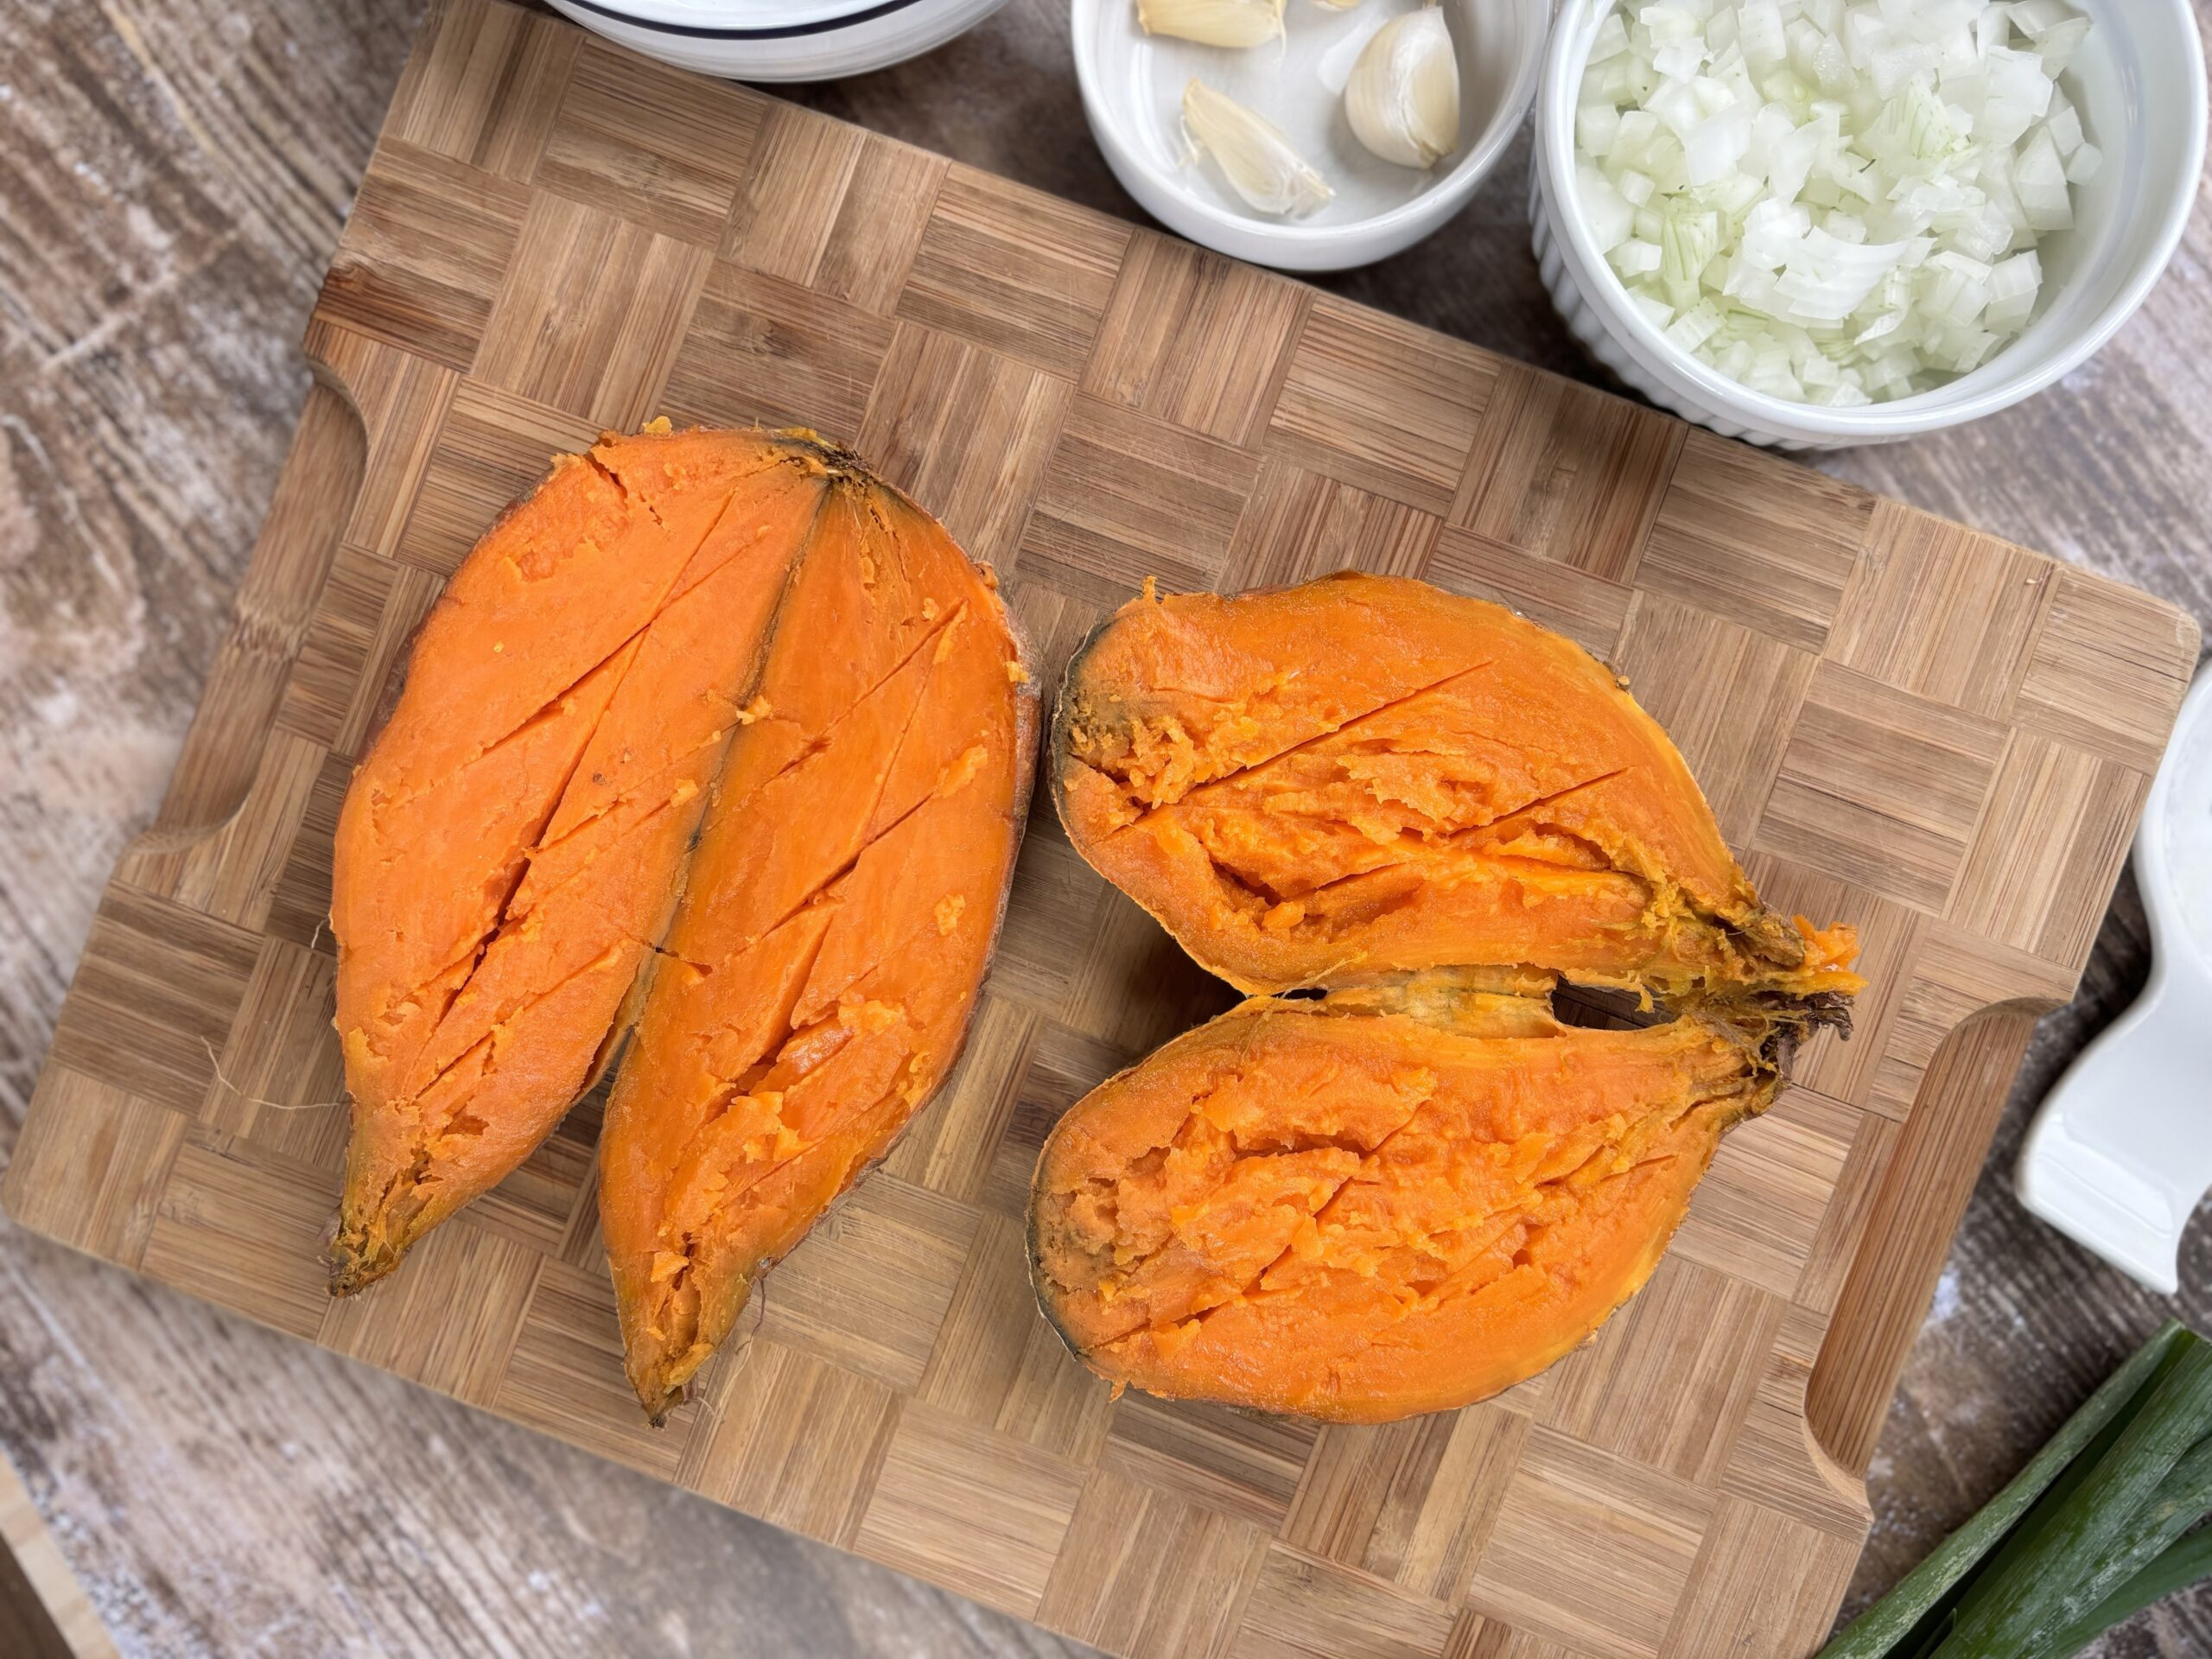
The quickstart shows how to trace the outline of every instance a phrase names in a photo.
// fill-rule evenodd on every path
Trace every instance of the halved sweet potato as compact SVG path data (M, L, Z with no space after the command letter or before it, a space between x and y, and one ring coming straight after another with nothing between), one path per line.
M1036 701L994 581L971 565L938 524L897 493L855 474L835 478L772 644L753 719L733 745L631 1053L617 1076L601 1145L601 1217L618 1294L630 1378L650 1412L662 1413L731 1328L759 1273L785 1254L926 1102L956 1060L995 933L1023 823L1034 744Z
M1675 998L1741 991L1803 997L1855 990L1847 935L1820 935L1760 906L1677 751L1613 675L1579 646L1499 607L1408 580L1345 573L1294 588L1236 595L1146 594L1121 608L1070 664L1052 733L1053 787L1063 823L1084 859L1160 919L1200 963L1246 991L1276 991L1452 964L1525 964Z
M1584 1339L1651 1274L1724 1130L1771 1100L1792 1038L1813 1024L1847 1024L1855 938L1766 910L1730 853L1679 753L1614 677L1578 646L1499 607L1402 580L1351 574L1232 597L1146 594L1122 608L1070 665L1052 734L1054 794L1074 845L1093 866L1160 918L1199 963L1248 991L1325 988L1320 1001L1254 999L1104 1084L1065 1115L1044 1148L1032 1193L1032 1270L1045 1311L1078 1356L1104 1376L1157 1393L1363 1422L1468 1404L1535 1374ZM1673 1004L1673 1022L1630 1031L1566 1027L1548 1006L1554 976Z
M1770 1101L1795 1017L1694 1015L1640 1030L1592 1029L1560 1024L1539 999L1417 982L1307 1000L1253 998L1099 1087L1063 1116L1045 1145L1030 1217L1033 1274L1045 1312L1077 1353L1104 1377L1154 1393L1345 1421L1377 1421L1474 1402L1537 1373L1586 1338L1652 1273L1725 1129Z
M420 633L397 707L357 772L338 826L332 917L340 947L338 1017L354 1116L332 1287L350 1291L389 1271L421 1234L516 1167L602 1070L638 1014L643 1031L613 1093L602 1151L601 1207L634 1377L649 1408L664 1408L727 1331L759 1268L785 1252L935 1090L956 1058L994 940L1024 821L1036 702L995 585L927 515L810 433L671 432L662 423L567 458L479 543Z
M601 440L588 454L557 457L547 481L505 515L461 564L416 640L398 703L353 776L334 838L332 924L339 949L337 1019L353 1110L333 1289L349 1292L389 1271L422 1233L518 1166L589 1084L622 1033L624 1008L671 911L699 815L754 681L789 569L819 514L830 467L820 446L792 434L658 431Z

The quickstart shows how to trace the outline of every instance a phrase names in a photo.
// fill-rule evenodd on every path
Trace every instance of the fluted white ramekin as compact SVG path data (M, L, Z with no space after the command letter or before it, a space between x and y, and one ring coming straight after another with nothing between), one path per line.
M1974 371L1936 390L1875 405L1840 410L1759 395L1683 352L1637 309L1599 251L1574 198L1575 108L1592 36L1614 0L1565 0L1554 28L1538 95L1531 207L1532 239L1544 283L1564 321L1588 352L1625 385L1687 418L1728 435L1784 448L1836 448L1891 442L1965 423L2007 407L2050 385L2095 353L2136 310L2166 266L2184 230L2197 189L2206 148L2207 72L2190 0L2076 0L2094 23L2069 69L2068 86L2104 162L2094 179L2075 188L2075 227L2039 244L2048 286L2039 313L2024 332Z

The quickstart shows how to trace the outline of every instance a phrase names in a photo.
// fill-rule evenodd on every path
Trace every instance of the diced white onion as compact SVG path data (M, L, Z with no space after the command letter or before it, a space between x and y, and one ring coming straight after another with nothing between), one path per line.
M1677 345L1729 377L1777 396L1844 407L1910 395L1973 370L2029 324L2043 288L2037 238L2073 225L2072 187L2093 178L2103 158L2057 79L2090 26L2067 0L1621 0L1599 27L1576 109L1577 198L1592 235L1639 309Z
M1609 253L1608 257L1617 271L1625 277L1649 275L1660 270L1662 257L1661 248L1656 244L1631 237L1617 245Z
M2046 124L2062 156L2070 157L2085 140L2077 111L2069 103L2061 103L2056 99Z
M1608 178L1595 167L1586 164L1578 170L1578 192L1584 216L1601 252L1608 252L1630 235L1635 211Z
M1618 107L1609 102L1581 105L1577 112L1577 141L1579 151L1588 158L1601 159L1609 152L1619 130L1620 115Z

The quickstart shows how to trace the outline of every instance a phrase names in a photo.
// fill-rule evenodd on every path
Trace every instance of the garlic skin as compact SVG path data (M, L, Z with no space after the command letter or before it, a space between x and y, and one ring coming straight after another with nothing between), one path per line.
M1285 0L1138 0L1138 21L1147 34L1166 35L1202 44L1227 48L1254 48L1283 37Z
M1181 105L1185 131L1192 144L1212 156L1236 194L1257 212L1291 217L1302 216L1326 204L1335 194L1324 177L1296 152L1284 134L1264 118L1194 78L1187 85Z
M1414 168L1429 168L1458 145L1460 124L1459 65L1442 11L1432 5L1393 19L1377 30L1361 51L1346 85L1344 108L1354 134L1368 149L1383 161Z

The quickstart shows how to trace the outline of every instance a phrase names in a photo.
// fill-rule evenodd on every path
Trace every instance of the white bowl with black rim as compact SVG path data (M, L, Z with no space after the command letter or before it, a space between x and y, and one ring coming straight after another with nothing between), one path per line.
M648 56L696 72L755 82L791 82L826 79L880 69L928 52L968 29L999 9L1005 0L550 0L556 10L588 29Z

